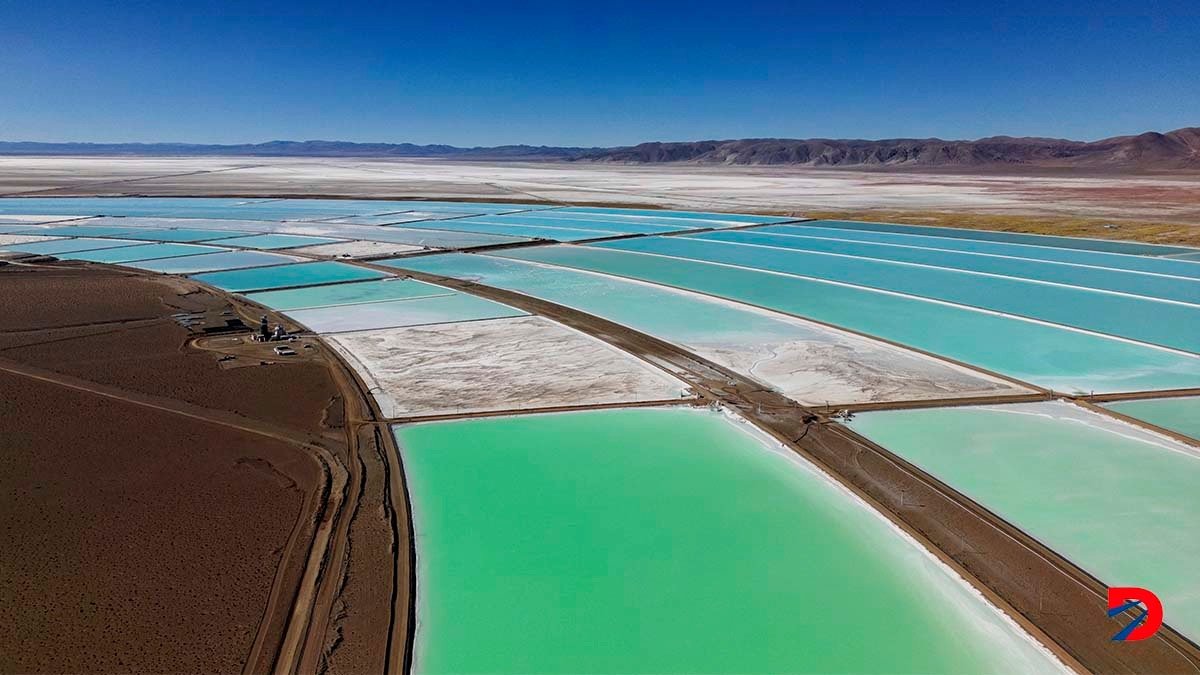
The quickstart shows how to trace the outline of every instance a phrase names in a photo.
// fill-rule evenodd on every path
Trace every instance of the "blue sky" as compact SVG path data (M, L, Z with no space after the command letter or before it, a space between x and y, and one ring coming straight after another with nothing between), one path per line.
M484 145L519 143L562 145L621 145L645 141L751 137L972 138L997 134L1054 136L1087 139L1200 124L1200 2L1193 0L989 2L710 2L437 2L95 2L0 0L0 140L250 142L315 139Z

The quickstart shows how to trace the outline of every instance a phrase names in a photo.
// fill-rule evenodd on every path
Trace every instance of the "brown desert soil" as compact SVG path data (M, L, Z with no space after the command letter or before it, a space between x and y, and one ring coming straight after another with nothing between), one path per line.
M0 451L0 529L5 539L0 561L0 672L260 672L277 668L292 672L344 663L337 671L382 670L394 642L404 655L409 612L407 513L382 486L389 480L388 438L376 443L369 405L319 342L288 364L269 360L267 346L238 346L235 368L207 343L241 342L240 338L199 338L171 316L184 312L217 326L236 313L228 298L177 279L142 275L97 265L58 264L37 266L0 265Z

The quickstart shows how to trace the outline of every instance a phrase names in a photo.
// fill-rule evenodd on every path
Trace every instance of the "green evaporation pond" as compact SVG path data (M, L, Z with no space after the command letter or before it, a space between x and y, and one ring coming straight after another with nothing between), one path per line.
M238 269L194 275L193 279L233 292L312 285L381 278L387 276L383 272L336 262L322 261L260 268ZM244 251L237 251L246 256L273 256L273 254ZM282 256L274 256L280 258L288 259Z
M1177 398L1152 399L1124 401L1102 404L1106 408L1194 438L1200 439L1200 397L1181 397Z
M851 424L851 428L927 471L1019 527L1109 585L1146 587L1163 599L1166 622L1196 640L1200 635L1200 584L1196 573L1200 552L1200 450L1067 403L1049 402L1032 404L862 413Z
M550 246L507 251L496 255L609 273L694 290L814 319L921 349L1058 391L1088 393L1200 387L1200 358L1149 346L900 295L701 262L626 252L590 246Z
M102 263L119 263L196 255L220 252L226 250L218 247L184 244L166 243L129 246L116 248L70 253L59 256L65 259L80 260Z
M1113 291L1200 305L1200 279L1167 276L1019 258L926 248L918 246L849 241L738 230L709 232L688 236L701 239L760 246L858 256L865 258L905 262L1015 277ZM804 273L802 267L791 271Z
M610 410L419 424L395 428L412 500L417 549L417 626L414 673L778 673L787 672L987 673L1052 671L1057 665L970 589L890 525L809 466L718 411L661 408Z
M799 235L813 237L908 245L928 249L938 249L993 254L1126 270L1134 270L1150 273L1200 278L1200 265L1153 257L1032 245L982 241L947 237L809 226L805 224L783 224L755 229L760 233Z
M275 291L267 291L247 294L246 298L273 309L283 311L319 307L347 305L400 299L454 294L450 289L416 281L397 278L389 278L375 281L336 284Z
M318 333L334 333L502 318L526 316L526 312L479 297L456 292L452 294L376 302L292 310L287 313L291 318Z
M800 275L887 290L993 310L1200 353L1200 306L1162 302L1143 297L1094 291L1086 288L1032 282L1024 279L974 273L959 270L857 257L680 237L656 237L607 242L594 246L650 253Z

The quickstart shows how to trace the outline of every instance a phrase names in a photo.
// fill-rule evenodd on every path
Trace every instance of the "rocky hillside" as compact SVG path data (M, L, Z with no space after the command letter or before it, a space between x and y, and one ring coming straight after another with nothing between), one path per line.
M1035 167L1076 167L1096 169L1163 170L1200 169L1200 128L1185 128L1166 133L1150 132L1135 136L1116 137L1093 142L1040 138L993 137L970 141L947 141L938 139L846 140L814 139L755 139L667 143L646 143L631 147L585 153L578 159L589 161L635 163L682 162L745 165L795 165L815 167L913 167L1000 167L1021 165Z

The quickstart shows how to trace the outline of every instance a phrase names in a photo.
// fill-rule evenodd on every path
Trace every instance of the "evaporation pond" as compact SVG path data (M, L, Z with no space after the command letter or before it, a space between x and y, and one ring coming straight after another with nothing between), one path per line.
M1019 527L1109 585L1132 585L1151 589L1164 601L1166 622L1195 640L1200 634L1200 578L1196 574L1200 546L1200 450L1118 420L1063 402L862 413L850 424L853 429L937 477Z
M111 264L119 263L196 255L220 252L227 250L217 247L187 244L165 243L154 243L156 244L139 245L64 254L61 258Z
M1107 403L1102 405L1115 411L1200 440L1200 397L1179 397L1173 398L1135 400Z
M305 260L294 256L287 256L255 251L233 251L223 250L222 252L176 258L169 258L158 260L141 261L127 265L129 266L169 274L189 274L219 270L228 270L273 265L280 265Z
M388 275L382 272L341 263L321 261L264 268L233 270L195 275L196 280L233 292L311 285L382 278ZM272 256L285 258L276 254L238 251L247 256Z
M117 239L89 238L73 238L7 246L6 250L35 254L54 255L60 253L66 253L129 246L137 244L147 244L153 242Z
M221 239L211 242L217 244L256 249L281 249L341 242L345 240L323 237L286 234L259 234L249 236Z
M389 278L373 281L335 284L294 289L251 293L246 296L251 300L276 310L284 311L317 307L356 304L391 300L454 294L450 289L409 279Z
M395 429L411 494L417 546L418 602L414 673L574 673L926 672L962 673L1047 671L1058 665L968 587L880 517L807 464L721 412L683 407L606 410L465 420L399 426Z
M526 316L525 312L489 300L466 294L454 292L452 294L396 300L295 310L287 312L290 317L318 333L332 333L502 318L520 316Z

